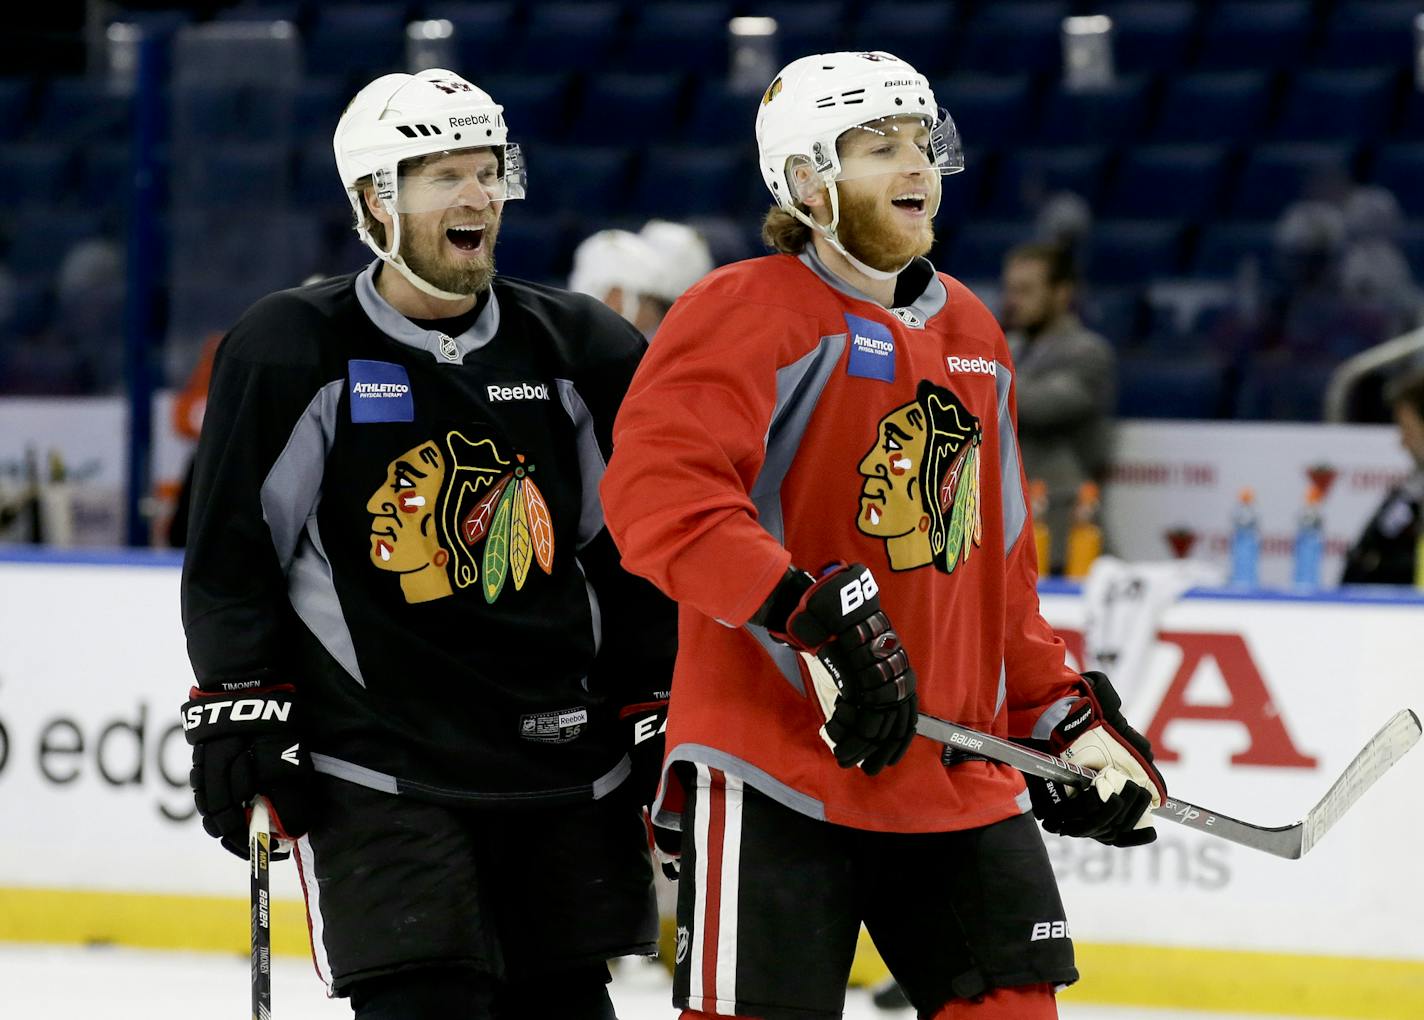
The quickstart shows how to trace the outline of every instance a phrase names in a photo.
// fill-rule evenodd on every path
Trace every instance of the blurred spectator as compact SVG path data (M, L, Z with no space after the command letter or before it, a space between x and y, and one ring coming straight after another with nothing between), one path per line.
M1384 329L1388 336L1399 335L1417 326L1420 318L1420 296L1407 260L1398 243L1403 217L1399 204L1389 189L1378 186L1356 188L1344 203L1342 213L1346 234L1346 244L1341 263L1341 287L1346 298L1372 309L1384 319Z
M80 359L86 390L95 393L120 393L124 387L123 315L125 283L124 255L118 243L108 238L95 237L81 241L67 252L58 269L55 280L55 317L53 325L55 346L75 353Z
M1003 268L1003 320L1016 370L1019 439L1025 472L1030 480L1042 480L1048 489L1048 509L1044 519L1050 531L1050 564L1052 573L1061 573L1065 561L1067 537L1079 488L1084 481L1101 482L1110 450L1111 418L1116 399L1116 365L1114 351L1106 339L1084 327L1074 310L1077 274L1071 255L1062 247L1032 242L1011 250Z
M1424 530L1424 371L1397 378L1386 390L1386 398L1392 407L1399 430L1401 443L1413 462L1413 472L1389 491L1346 558L1341 583L1394 584L1413 584L1416 577L1416 556Z
M568 285L570 290L595 297L630 322L646 336L652 336L670 304L661 297L674 286L668 281L659 252L643 236L622 230L603 230L592 235L579 244L574 253L573 266Z

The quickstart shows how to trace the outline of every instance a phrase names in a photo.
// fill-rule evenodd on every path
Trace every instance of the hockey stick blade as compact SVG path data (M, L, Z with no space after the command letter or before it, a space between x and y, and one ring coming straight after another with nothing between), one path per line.
M1267 827L1244 822L1171 796L1153 814L1225 840L1287 859L1297 859L1309 851L1370 786L1418 742L1421 734L1420 720L1407 708L1395 714L1358 754L1305 819L1289 826ZM1004 763L1030 775L1076 786L1088 786L1096 773L1064 759L922 713L917 719L916 732L949 747Z

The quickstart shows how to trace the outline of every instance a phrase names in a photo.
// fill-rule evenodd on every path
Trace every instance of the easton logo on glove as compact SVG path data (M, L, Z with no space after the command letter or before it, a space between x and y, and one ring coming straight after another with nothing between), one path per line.
M245 697L228 700L204 701L192 700L185 708L183 716L184 731L190 731L202 725L217 725L225 712L230 721L236 723L263 721L288 722L292 705L290 700Z

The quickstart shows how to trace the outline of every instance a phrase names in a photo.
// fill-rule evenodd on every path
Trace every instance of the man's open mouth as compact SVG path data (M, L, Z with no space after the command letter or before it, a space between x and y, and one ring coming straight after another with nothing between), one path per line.
M910 192L899 195L892 199L892 204L901 209L916 212L923 212L926 207L927 199L925 194L921 192Z
M446 235L451 244L463 251L471 252L479 250L482 246L485 227L473 225L461 225L447 229Z

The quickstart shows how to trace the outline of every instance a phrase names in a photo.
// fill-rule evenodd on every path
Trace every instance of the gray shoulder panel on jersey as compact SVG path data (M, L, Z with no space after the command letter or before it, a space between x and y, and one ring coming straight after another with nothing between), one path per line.
M260 505L283 571L288 571L301 534L319 499L326 457L334 439L338 407L345 383L343 378L329 382L319 389L295 424L285 446L266 476L260 490Z
M1008 405L1012 378L1009 367L1001 362L996 362L995 380L998 394L998 425L1000 445L1000 464L1005 556L1013 548L1027 520L1027 505L1021 482L1018 444Z
M822 802L790 787L763 770L721 750L699 744L681 744L669 750L664 763L664 777L677 761L708 765L736 776L759 792L793 811L819 821L825 821L825 808ZM681 816L663 809L663 797L668 785L666 781L661 786L658 799L651 810L652 818L658 825L676 830L681 829Z
M440 352L445 335L437 331L423 329L392 307L377 291L374 280L376 272L383 262L376 258L356 279L355 289L358 300L369 319L384 333L401 344L428 352L434 360L443 364L460 363L468 353L488 345L498 330L500 321L500 308L492 286L484 307L471 326L458 336L452 338L458 353L452 360Z
M433 787L403 781L392 775L319 753L312 753L310 757L315 771L377 791L390 794L401 794L403 787L456 799L475 801L508 802L534 801L553 796L566 795L588 789L594 799L601 799L618 788L632 773L631 758L625 754L616 765L586 787L570 788L559 790L485 794Z
M351 633L344 616L330 565L322 544L316 519L314 515L309 521L288 574L288 595L294 610L320 644L359 685L365 686Z
M799 448L824 388L835 370L847 342L846 333L820 338L816 348L776 372L776 400L768 429L764 463L749 495L758 511L758 522L781 544L785 545L785 532L781 501L781 487ZM749 625L748 629L769 654L783 675L799 693L805 693L794 650L772 640L764 628Z
M582 486L582 504L578 530L578 544L581 548L598 535L605 525L598 490L607 465L595 434L592 414L571 380L555 379L561 402L576 428L576 442Z
M330 565L322 549L316 519L326 459L334 441L338 410L345 379L329 382L317 392L294 427L285 447L269 471L260 490L260 504L288 584L288 601L316 638L357 682L364 684L351 637L334 586Z

